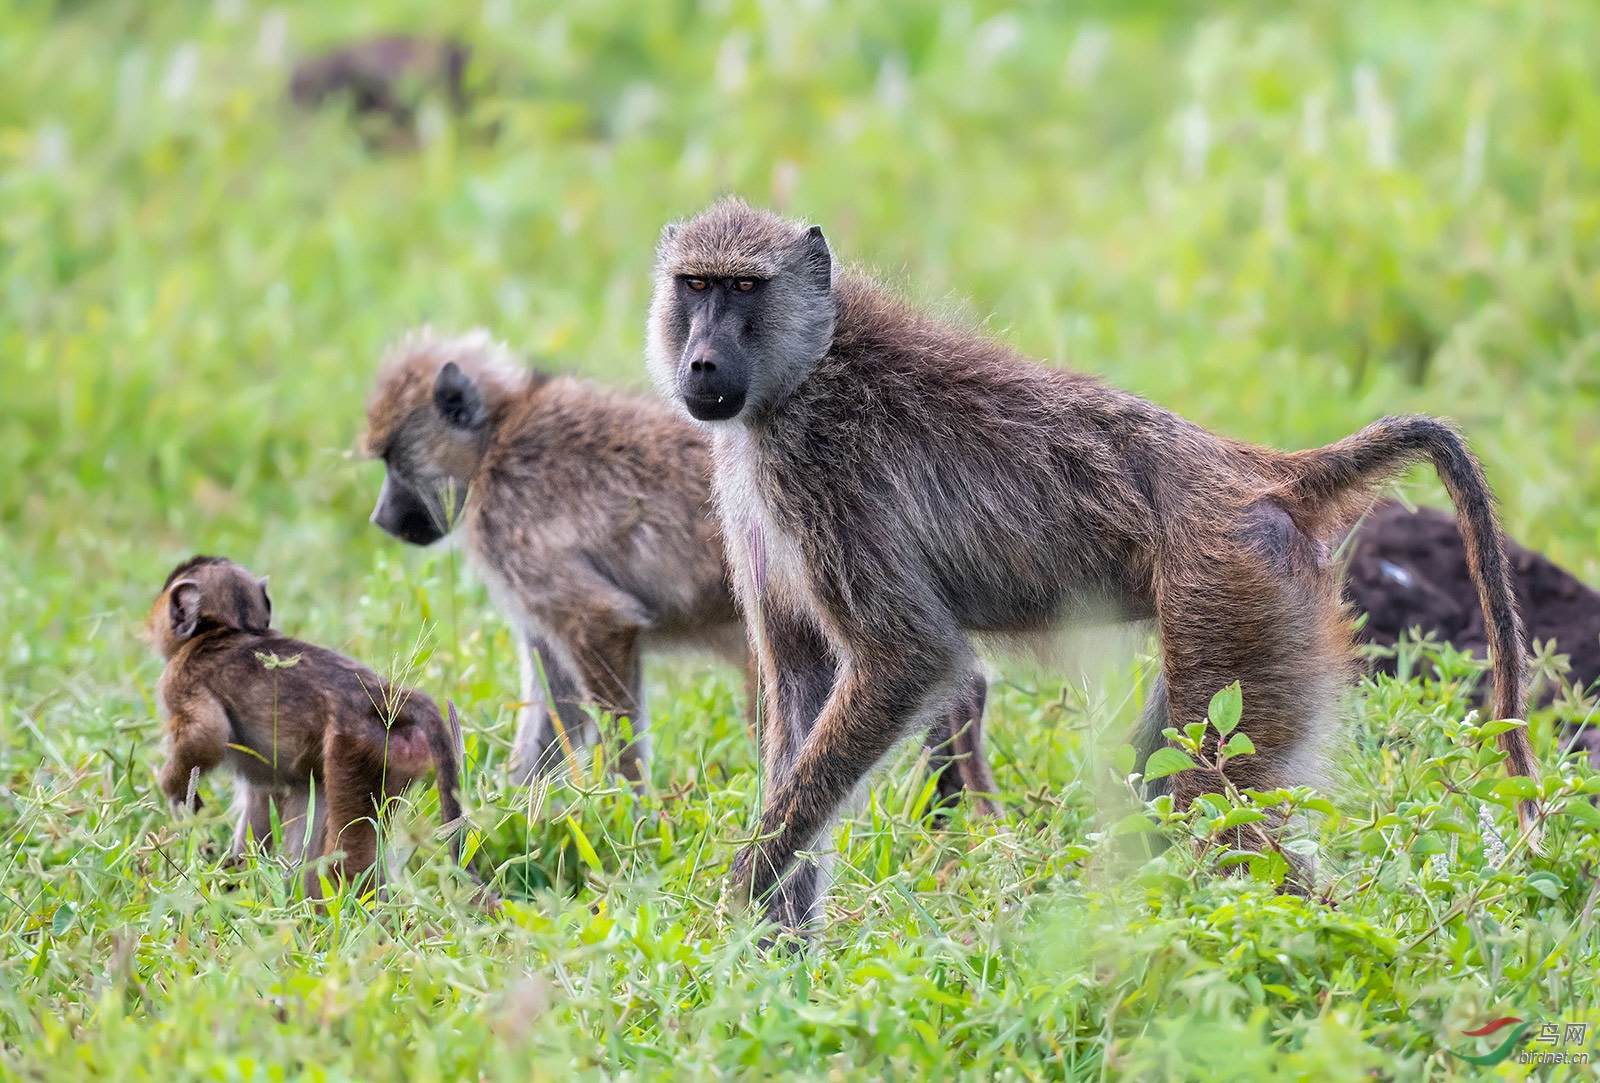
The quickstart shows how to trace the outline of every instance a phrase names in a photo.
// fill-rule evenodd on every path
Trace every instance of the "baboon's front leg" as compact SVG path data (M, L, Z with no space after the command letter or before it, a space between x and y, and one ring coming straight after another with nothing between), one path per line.
M205 690L196 690L179 699L167 702L168 716L166 728L170 736L169 756L159 772L158 781L170 804L176 809L186 804L192 775L197 768L202 776L217 766L224 759L231 736L231 727L222 703ZM197 810L204 805L196 793L191 808Z
M929 728L925 742L930 754L928 769L936 778L936 807L942 811L951 808L965 791L977 815L993 818L1003 817L1004 811L996 797L997 789L984 748L983 719L987 693L987 681L981 670L975 669L967 679L966 686L957 695L947 718L938 720Z
M767 788L780 787L789 779L802 750L836 683L838 666L830 644L810 619L776 606L761 606L755 632L755 690L765 705L759 735ZM776 891L767 908L783 928L802 929L821 919L818 904L826 870L809 864L796 869ZM750 848L736 859L732 878L735 894L749 893Z
M519 653L522 665L522 702L518 731L514 739L510 762L511 779L514 785L526 785L564 761L565 746L556 728L557 721L575 750L587 741L590 721L581 704L582 691L566 660L569 650L539 633L519 636ZM549 687L551 703L546 699L545 684ZM544 681L538 676L542 665Z
M954 648L943 650L939 645L904 642L891 651L858 651L839 680L786 778L776 778L761 819L764 838L741 853L734 866L735 884L747 884L751 899L762 900L769 917L780 922L791 916L812 916L821 879L790 874L781 892L772 890L790 870L799 850L810 848L832 820L840 804L901 735L908 723L931 712L947 712L955 690L951 675L966 670Z
M763 608L757 640L757 665L766 709L761 739L763 762L771 784L786 780L836 684L839 669L832 648L820 630L809 618L772 606Z

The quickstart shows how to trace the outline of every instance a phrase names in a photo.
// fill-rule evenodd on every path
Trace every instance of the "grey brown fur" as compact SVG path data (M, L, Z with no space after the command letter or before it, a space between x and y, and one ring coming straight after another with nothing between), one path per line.
M512 778L522 783L562 762L564 749L555 719L575 747L594 741L598 728L585 707L627 720L632 736L614 761L624 776L641 784L648 774L648 714L641 683L641 654L650 647L701 647L747 668L748 656L735 605L726 581L720 536L709 513L705 437L656 400L614 393L580 380L545 375L518 365L482 331L452 339L423 329L405 336L384 358L369 405L365 449L386 463L386 478L372 521L403 540L428 545L459 523L470 560L511 622L523 663L522 714L512 753ZM534 662L537 655L555 704L549 711Z
M650 648L705 647L751 672L745 634L727 577L723 541L711 508L709 446L705 434L655 397L619 394L576 379L547 375L521 367L483 331L449 338L423 329L405 336L384 359L369 406L365 449L386 462L386 479L372 521L404 540L427 545L460 523L470 560L488 584L515 631L523 657L522 715L513 748L512 777L521 783L561 762L564 751L555 719L575 745L595 739L595 724L585 707L628 719L633 738L617 756L621 773L640 784L648 772L648 714L641 684L641 653ZM940 772L940 796L948 801L962 788L985 795L995 788L982 754L979 718L961 716L952 743L933 749L936 769L955 761L958 769ZM555 704L549 711L533 658L538 655ZM979 798L981 811L995 812L992 800Z
M1244 726L1258 751L1229 769L1232 782L1257 788L1318 780L1334 726L1337 691L1350 673L1348 629L1336 595L1326 541L1366 506L1372 486L1420 459L1435 463L1460 512L1494 647L1496 717L1521 717L1525 682L1521 631L1490 495L1477 463L1453 428L1429 417L1387 418L1328 448L1286 454L1217 436L1160 407L1081 374L1031 362L1004 345L922 313L834 260L821 232L728 199L662 235L649 328L649 362L657 385L710 429L717 508L728 537L760 536L767 557L759 575L742 546L729 546L736 587L746 612L759 615L753 634L770 711L765 756L770 776L759 841L735 860L734 882L789 928L816 920L820 870L795 866L796 851L817 847L840 802L895 741L948 710L974 660L969 634L1037 634L1088 614L1154 621L1162 645L1164 680L1149 704L1141 742L1147 751L1162 743L1161 728L1204 719L1210 696L1236 679L1244 687ZM1172 777L1172 792L1182 804L1219 783L1195 770ZM1534 770L1524 729L1501 736L1516 774Z
M157 690L170 750L158 782L173 807L200 807L191 780L225 764L235 773L238 820L233 848L240 853L252 838L263 845L271 843L271 809L275 803L288 854L312 859L344 852L329 870L336 882L355 881L375 866L378 822L387 801L435 769L444 823L460 823L458 734L452 705L449 725L426 694L391 684L366 667L332 651L278 634L270 628L271 604L262 581L231 561L200 555L180 565L169 575L148 617L148 636L166 663ZM308 870L308 890L317 894L320 880ZM306 826L315 783L315 823ZM451 851L459 855L459 831Z

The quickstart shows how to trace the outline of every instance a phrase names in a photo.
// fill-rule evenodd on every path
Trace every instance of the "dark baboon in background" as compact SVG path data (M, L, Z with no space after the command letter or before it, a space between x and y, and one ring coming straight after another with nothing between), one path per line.
M617 759L623 775L640 784L648 774L648 714L641 684L641 653L657 647L703 647L752 672L746 638L727 579L722 540L711 508L709 455L705 434L655 397L622 395L576 379L550 376L519 366L482 331L450 339L423 329L406 336L385 356L370 403L364 448L386 464L385 482L371 520L410 544L429 545L461 522L468 556L513 627L523 661L522 715L513 748L512 776L519 783L561 761L563 750L552 716L575 742L593 741L596 730L585 705L628 719L633 737ZM951 741L930 743L936 769L955 759L957 768L940 773L940 795L949 800L962 786L981 795L995 789L981 750L982 690L962 706ZM555 711L548 710L533 656L541 658ZM993 803L980 797L980 809L993 812Z
M450 725L427 695L396 686L349 658L270 630L271 605L263 580L221 557L196 556L173 569L157 598L148 621L150 640L166 663L156 689L171 749L158 777L162 789L174 807L201 805L192 788L194 779L225 763L236 775L234 851L241 853L250 839L269 843L274 804L289 856L315 858L345 852L331 871L334 881L357 880L377 859L377 823L387 801L434 768L444 824L460 825L458 731L452 706ZM314 824L304 823L316 786ZM450 851L459 859L459 834L455 830ZM308 872L308 890L316 894L318 881Z
M734 882L765 903L768 915L793 928L815 920L821 869L794 865L796 850L816 848L842 799L901 735L947 712L973 662L968 633L1037 634L1086 613L1155 620L1165 676L1137 740L1147 753L1162 743L1161 728L1203 720L1211 695L1237 679L1243 684L1245 729L1258 751L1229 768L1234 783L1261 788L1320 780L1340 690L1350 672L1349 633L1336 595L1326 540L1368 504L1371 487L1420 459L1433 461L1459 509L1494 651L1496 717L1522 716L1525 665L1521 631L1490 495L1475 458L1447 423L1424 417L1387 418L1328 448L1286 454L1216 436L1164 409L1081 374L1031 363L1007 347L919 312L861 275L838 268L821 231L727 200L662 235L649 328L649 362L658 385L712 432L715 498L727 537L762 536L766 558L760 577L739 545L729 549L744 610L759 615L754 637L770 709L765 753L770 776L759 841L736 858ZM1220 783L1196 769L1170 779L1180 804ZM1524 729L1501 736L1515 773L1535 769Z
M437 93L458 114L468 106L464 77L471 54L471 47L453 40L390 34L340 47L297 63L290 78L290 97L296 104L310 109L341 98L347 100L351 111L373 140L408 140L413 135L416 109L427 93Z

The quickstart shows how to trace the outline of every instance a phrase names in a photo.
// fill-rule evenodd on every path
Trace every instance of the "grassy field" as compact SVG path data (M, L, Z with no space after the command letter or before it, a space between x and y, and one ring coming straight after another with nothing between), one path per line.
M843 825L826 930L804 956L764 956L750 924L721 907L721 880L759 799L735 672L688 663L650 668L658 738L652 794L636 803L596 773L543 793L505 785L517 666L507 631L454 553L405 550L365 522L382 470L352 453L377 352L408 325L487 326L547 367L641 388L644 309L657 230L728 190L824 223L836 249L1035 354L1094 371L1228 434L1297 448L1326 442L1387 411L1420 410L1456 417L1484 459L1513 534L1600 584L1600 10L1579 0L1463 5L1391 0L1297 5L917 4L910 1L291 4L21 0L0 15L0 783L0 1077L33 1079L922 1078L1108 1079L1591 1078L1588 1068L1471 1064L1500 1040L1462 1035L1496 1016L1600 1026L1600 824L1587 767L1562 762L1548 711L1531 721L1551 811L1542 856L1522 845L1510 807L1520 791L1479 745L1471 660L1435 651L1432 675L1356 688L1338 778L1296 845L1318 856L1326 899L1278 896L1267 878L1224 875L1216 847L1151 847L1119 750L1149 670L1148 648L1089 650L1070 671L1012 672L991 698L992 755L1010 813L1007 832L959 816L942 832L922 821L912 756L898 756ZM193 551L223 552L271 576L281 626L454 698L467 715L471 820L512 901L498 920L476 914L428 828L437 806L425 796L395 826L414 853L387 903L342 898L324 915L288 895L273 861L225 871L221 812L176 824L154 787L156 662L138 631L166 570ZM325 45L395 29L454 33L475 46L470 114L423 103L412 148L375 148L340 111L296 112L285 100L288 63ZM1169 839L1210 838L1232 809L1225 802L1160 828Z

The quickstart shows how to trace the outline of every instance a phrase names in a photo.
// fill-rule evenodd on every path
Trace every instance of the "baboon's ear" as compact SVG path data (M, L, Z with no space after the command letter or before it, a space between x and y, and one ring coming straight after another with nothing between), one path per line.
M438 373L433 394L435 406L447 422L457 427L471 429L481 427L487 420L487 412L482 394L476 383L452 360L446 363Z
M679 225L674 223L669 223L664 226L661 234L659 243L663 246L673 241L679 233Z
M194 579L184 579L174 583L169 592L169 607L173 633L177 639L186 639L195 635L200 617L201 588Z
M807 229L804 240L804 256L806 268L820 286L825 289L831 287L831 270L832 256L820 225L812 225Z
M271 618L272 610L272 601L267 588L270 576L264 576L259 579L258 584L262 594L262 598L265 605L269 623Z

